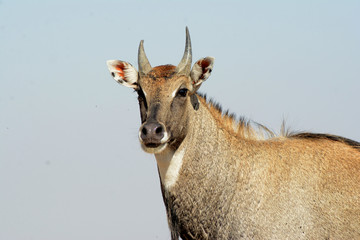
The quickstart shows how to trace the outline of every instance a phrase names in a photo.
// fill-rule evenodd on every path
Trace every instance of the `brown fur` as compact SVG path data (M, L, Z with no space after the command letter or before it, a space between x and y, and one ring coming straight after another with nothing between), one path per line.
M236 119L235 114L229 114L229 110L224 112L219 104L213 101L212 99L208 100L205 94L198 94L203 104L207 104L211 113L218 122L218 124L226 128L228 132L234 132L238 137L251 139L260 140L264 139L263 132L265 132L268 138L272 138L281 137L302 139L323 140L327 139L328 140L340 142L348 145L360 150L360 143L356 141L339 136L328 134L324 134L304 132L292 132L281 130L281 134L278 136L273 132L266 127L258 123L247 120L243 117ZM255 124L258 129L254 129L251 123ZM234 123L236 127L234 129ZM285 125L285 123L282 124Z
M307 133L305 132L303 133L290 134L286 137L292 138L305 139L317 141L318 140L329 140L339 142L350 146L358 150L360 150L360 143L353 140L338 136L334 135L327 134L323 134Z
M235 114L230 114L228 110L224 112L221 107L219 103L217 103L211 99L208 101L206 95L202 94L198 94L203 104L207 104L209 108L211 113L221 126L227 129L228 132L233 132L237 136L241 138L245 138L257 140L265 139L267 137L274 137L277 135L266 127L258 123L248 120L244 117L240 117L237 121ZM256 129L252 126L255 125Z
M354 239L360 239L360 152L345 142L332 139L327 137L311 138L301 135L263 140L256 140L252 138L243 138L234 131L227 115L222 115L219 110L200 97L201 107L192 117L191 122L190 139L185 139L183 144L194 146L185 156L178 183L170 190L164 190L165 201L174 238L179 234L184 239Z
M168 79L172 77L176 73L175 70L176 67L172 65L163 65L155 67L154 66L153 70L148 73L147 77L152 79L156 81L163 81Z
M242 118L236 122L233 114L224 113L218 105L195 92L210 74L214 59L209 57L196 62L189 76L177 74L175 66L167 65L156 67L138 79L131 75L132 85L126 85L135 89L138 93L142 125L154 122L162 126L161 132L168 137L155 148L143 146L144 150L155 154L158 166L163 197L166 208L172 239L263 239L360 239L360 143L342 137L325 134L303 133L287 133L281 136L276 136L265 127L257 124L253 127L251 123ZM112 64L117 64L122 61L110 61L110 70L114 71ZM194 98L198 104L194 108ZM207 66L203 65L203 61L207 61ZM186 90L179 95L179 90ZM118 83L123 84L117 76Z

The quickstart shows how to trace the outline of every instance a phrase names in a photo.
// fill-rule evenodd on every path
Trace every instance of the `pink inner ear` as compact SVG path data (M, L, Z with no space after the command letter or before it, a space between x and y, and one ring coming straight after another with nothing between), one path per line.
M201 60L200 64L202 68L202 72L205 73L206 69L211 63L211 61L207 59L202 59L204 60Z
M205 75L208 71L208 69L207 69L211 63L211 61L205 58L205 59L198 61L198 65L200 65L202 69L202 73L200 77L198 78L201 79L205 79Z
M125 67L125 65L121 63L121 64L115 66L115 69L119 71L118 73L121 77L121 78L125 79L125 77L124 70L123 70Z

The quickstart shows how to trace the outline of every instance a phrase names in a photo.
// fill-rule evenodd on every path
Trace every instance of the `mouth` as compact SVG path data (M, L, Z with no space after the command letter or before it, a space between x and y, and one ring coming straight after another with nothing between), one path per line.
M160 141L156 139L152 138L148 138L144 140L141 136L141 131L139 131L139 140L141 144L142 149L146 152L149 153L154 154L162 152L168 145L170 140L170 136L166 130L164 134L164 135Z
M145 144L144 143L145 147L150 148L156 148L162 145L160 144L162 143L147 143L149 144Z
M144 144L146 143L141 143L141 146L142 148L145 152L153 154L162 152L167 146L169 144L166 142L164 143L150 143Z

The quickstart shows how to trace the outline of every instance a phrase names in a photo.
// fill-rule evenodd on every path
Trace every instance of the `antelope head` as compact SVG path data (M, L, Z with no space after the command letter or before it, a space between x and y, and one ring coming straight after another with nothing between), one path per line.
M192 57L191 41L188 29L186 27L186 44L183 58L177 66L169 65L158 66L153 68L150 64L143 47L143 39L140 43L138 53L138 72L130 63L118 60L109 60L107 63L110 73L117 82L127 87L132 88L137 92L140 109L141 120L142 124L139 130L139 138L142 148L149 153L159 153L167 147L175 149L179 146L186 135L188 131L189 118L192 111L196 111L199 107L199 103L197 99L196 92L202 83L210 76L213 67L214 57L206 57L197 61L191 69Z

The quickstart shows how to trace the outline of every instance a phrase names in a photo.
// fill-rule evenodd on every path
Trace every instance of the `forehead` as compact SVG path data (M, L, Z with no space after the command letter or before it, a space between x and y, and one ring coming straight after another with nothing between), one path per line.
M146 76L142 77L139 81L141 88L149 94L157 92L158 94L161 90L165 91L169 90L170 91L180 86L185 85L186 87L188 80L187 82L188 77L176 75L176 66L170 65L164 65L162 66L158 66L153 68Z

